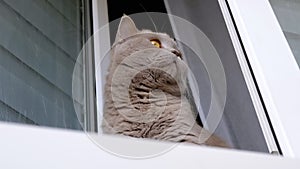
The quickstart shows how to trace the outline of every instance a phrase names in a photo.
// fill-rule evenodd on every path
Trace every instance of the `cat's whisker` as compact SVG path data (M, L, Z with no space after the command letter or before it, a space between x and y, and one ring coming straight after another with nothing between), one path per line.
M154 23L153 19L149 14L144 6L140 3L139 4L145 11L147 15L154 27L156 33L157 32L158 32L155 22Z
M164 22L160 30L162 33L164 28L165 28L166 22Z

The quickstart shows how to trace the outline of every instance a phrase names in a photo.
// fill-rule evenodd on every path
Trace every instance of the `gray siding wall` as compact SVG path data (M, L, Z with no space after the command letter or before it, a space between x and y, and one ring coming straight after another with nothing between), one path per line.
M277 18L286 37L292 51L294 55L299 66L300 67L300 15L300 1L298 0L270 0L270 2L272 6Z
M80 8L79 0L0 0L0 79L0 120L66 128L81 129L74 109L72 95L72 79L74 66L82 45L81 37ZM82 75L77 75L77 78L82 79Z

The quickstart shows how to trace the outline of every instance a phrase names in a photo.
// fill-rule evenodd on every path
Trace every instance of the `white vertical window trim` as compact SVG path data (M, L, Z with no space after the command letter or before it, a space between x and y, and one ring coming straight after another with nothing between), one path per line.
M300 127L299 118L300 120L300 106L299 102L300 98L300 72L297 64L278 22L268 0L228 0L232 12L248 56L252 68L267 109L268 113L284 155L290 157L300 157L300 136L298 130Z
M102 83L104 79L102 79L101 70L100 68L101 60L109 50L110 48L110 44L109 29L108 25L109 21L108 16L107 1L105 0L92 0L93 10L93 31L94 29L93 39L95 59L95 64L96 86L96 90L97 110L98 132L102 134L101 123L102 119L103 101L103 85Z
M255 108L258 119L268 147L270 153L279 154L279 150L278 149L273 135L269 124L264 110L256 88L249 68L243 50L239 41L238 36L234 27L234 23L233 23L225 1L223 0L218 0L223 14L224 19L228 29L228 31L232 40L233 45L236 52L237 58L241 66L241 69L243 73L247 86Z

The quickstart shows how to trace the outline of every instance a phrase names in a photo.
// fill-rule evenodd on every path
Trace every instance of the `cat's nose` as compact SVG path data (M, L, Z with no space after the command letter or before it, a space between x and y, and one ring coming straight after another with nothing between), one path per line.
M182 53L178 50L172 49L171 52L177 56L181 59L182 59Z

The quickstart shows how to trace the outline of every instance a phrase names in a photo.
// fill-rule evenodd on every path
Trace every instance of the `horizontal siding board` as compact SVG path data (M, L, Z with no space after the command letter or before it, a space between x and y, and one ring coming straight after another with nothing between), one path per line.
M294 1L288 0L290 1L282 0L273 0L271 1L270 1L281 26L283 30L289 32L300 35L300 1Z
M74 59L76 60L76 58L80 50L80 44L79 33L77 25L73 25L69 20L62 15L54 8L48 3L44 0L28 0L24 1L16 0L4 0L7 4L33 25L39 30L46 36L54 42L60 47Z
M270 0L270 2L273 8L277 18L284 33L289 43L289 45L292 50L298 64L299 66L300 64L300 14L300 1L290 0Z
M293 52L294 56L295 57L298 64L300 67L300 36L299 34L295 34L288 32L284 32L289 44L289 45Z
M45 97L40 93L20 79L12 74L8 72L0 66L0 77L5 79L5 81L1 81L0 86L0 100L14 109L24 116L30 119L36 123L40 125L57 127L66 128L80 129L80 125L75 112L72 108L71 104L69 100L60 99L59 97L53 102L46 97Z
M4 7L0 4L0 25L6 25L4 26L0 26L1 37L0 40L0 44L18 58L37 72L38 72L45 78L69 95L71 96L72 93L71 88L73 70L75 64L73 60L60 50L52 43L45 37L24 21L16 15L15 15L8 9ZM82 65L78 65L79 67Z
M0 72L0 90L0 120L64 128L81 129L76 113L80 113L80 119L84 111L84 103L83 74L82 57L76 62L80 49L81 43L80 36L81 32L78 0L29 0L25 1L11 0L0 0ZM75 94L77 99L73 100L72 85L76 86Z
M75 0L48 0L46 1L50 4L65 17L74 25L78 27L79 27L80 24L79 23L80 21L78 20L79 16L79 11L80 9L78 8L79 4L78 5L79 1Z
M17 111L16 111L6 104L0 100L0 121L13 122L27 124L33 124L37 125L33 121L24 116Z
M73 111L73 100L72 96L66 94L56 86L51 83L37 72L36 72L18 59L6 50L0 46L0 61L1 59L0 65L3 68L12 75L17 77L21 80L27 85L23 87L29 86L35 90L50 101L52 102L56 102L58 100L65 100L66 103L65 106L68 111ZM74 104L84 105L83 104L83 90L78 90L78 92L81 92L81 98L77 97L77 100L74 100ZM76 86L82 88L82 83L83 79L78 77L77 81L81 82L81 87L80 85Z

